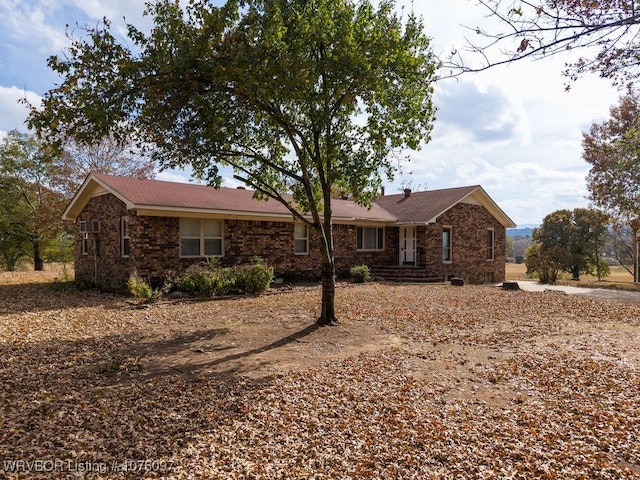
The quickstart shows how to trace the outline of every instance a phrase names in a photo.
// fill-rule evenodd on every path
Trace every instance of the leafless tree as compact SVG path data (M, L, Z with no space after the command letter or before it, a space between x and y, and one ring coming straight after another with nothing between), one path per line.
M443 61L444 70L455 76L465 72L485 70L489 68L527 58L533 59L566 54L573 51L579 52L580 57L569 56L564 73L572 82L587 72L594 72L620 86L633 82L640 73L640 52L637 48L639 37L640 11L635 5L635 0L593 0L587 1L569 0L477 0L477 4L487 10L487 26L468 26L470 34L466 39L466 45L459 50L454 50ZM472 63L479 58L479 62Z

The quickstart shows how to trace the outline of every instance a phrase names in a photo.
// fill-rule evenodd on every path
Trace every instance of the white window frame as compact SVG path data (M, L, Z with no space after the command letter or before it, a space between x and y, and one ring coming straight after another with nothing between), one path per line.
M84 255L88 255L89 239L89 233L87 232L81 232L81 254Z
M309 255L309 225L302 223L294 223L294 255ZM304 240L304 250L298 250L298 244ZM304 235L301 235L299 229L304 228Z
M357 251L383 251L385 248L385 231L384 227L359 226L356 230L356 247ZM376 245L375 248L369 248L365 246L365 230L375 230Z
M129 217L125 216L126 217L121 217L121 253L123 258L129 258L131 249L131 243L129 223Z
M495 232L494 228L487 228L486 241L487 243L486 248L486 257L487 261L495 261Z
M443 226L442 231L442 259L444 263L452 263L453 259L453 228L450 226ZM445 232L448 232L448 242L449 243L445 244Z
M224 256L224 221L215 219L203 219L180 217L180 258L191 258L214 257L220 257ZM182 249L182 243L183 239L199 239L199 253L192 255L184 255ZM183 228L181 223L186 220L197 221L199 225L199 236L184 236L182 232ZM205 240L220 240L220 254L210 255L205 254ZM205 222L218 222L220 225L220 236L205 236Z

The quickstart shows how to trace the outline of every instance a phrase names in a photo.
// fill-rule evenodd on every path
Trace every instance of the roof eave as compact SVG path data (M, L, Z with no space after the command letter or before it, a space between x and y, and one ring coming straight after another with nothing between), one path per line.
M181 216L200 217L205 216L209 217L241 219L250 220L254 219L280 221L294 221L293 214L289 213L264 212L233 210L164 206L137 204L133 204L127 208L137 211L138 215L159 216ZM334 216L332 219L334 223L351 224L364 223L391 224L395 220L384 218L364 218L340 216ZM311 219L311 215L305 215L306 218Z
M436 222L435 218L425 221L395 221L394 224L396 226L421 226L431 224Z
M476 193L480 193L484 201L484 206L501 224L504 228L513 228L517 225L513 221L497 204L487 193L483 188L484 187L478 185L475 189L470 192L457 202L458 204Z

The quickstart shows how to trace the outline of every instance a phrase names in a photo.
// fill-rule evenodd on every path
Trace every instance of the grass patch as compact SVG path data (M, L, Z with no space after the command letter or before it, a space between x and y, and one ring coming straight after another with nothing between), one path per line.
M589 275L581 275L579 281L572 281L569 273L561 273L556 284L587 287L592 288L605 288L618 289L630 291L640 291L640 286L633 282L633 276L621 266L612 266L610 275L598 281L597 277ZM512 281L526 281L531 280L536 281L537 279L528 277L526 271L526 264L507 263L505 267L505 279Z

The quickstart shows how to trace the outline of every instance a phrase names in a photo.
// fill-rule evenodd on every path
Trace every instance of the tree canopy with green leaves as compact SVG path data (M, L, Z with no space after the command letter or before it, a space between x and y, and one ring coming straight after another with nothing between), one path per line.
M135 137L162 167L192 167L195 174L214 185L220 184L219 167L232 166L237 177L255 190L257 198L277 200L287 206L294 218L315 228L321 237L323 290L321 324L335 322L335 275L331 191L348 191L358 203L368 206L379 190L384 174L392 179L396 163L393 155L403 148L416 149L429 140L434 118L432 100L435 62L420 19L411 14L404 18L396 14L394 1L384 0L374 6L370 0L264 0L230 1L218 8L205 1L192 0L184 9L176 3L157 1L147 7L154 24L149 35L129 25L129 46L111 33L109 22L87 31L86 38L73 38L67 57L52 57L48 65L63 77L63 82L43 96L43 110L33 108L29 122L51 141L72 136L85 142L111 134L116 139Z
M594 204L608 213L614 220L615 227L614 232L625 232L628 226L630 233L631 245L627 245L634 254L631 268L625 267L633 273L636 280L638 275L635 267L637 263L634 245L640 226L640 185L637 181L640 177L640 95L630 88L625 96L621 96L619 105L610 107L610 118L601 123L593 123L588 133L583 133L583 158L591 165L587 179L587 187L590 192L590 198Z
M0 146L0 247L6 268L13 269L18 259L26 254L33 258L35 271L44 269L43 248L60 234L62 227L61 217L64 206L63 196L52 187L52 179L55 173L55 165L54 158L43 144L36 139L34 135L11 130L4 138Z
M28 233L24 226L28 224L30 213L22 198L18 189L14 188L14 179L5 175L0 175L0 268L10 271L14 271L19 261L24 257L29 256L30 246L30 239Z
M625 96L621 97L619 105L610 108L610 118L601 123L593 123L588 133L583 133L583 157L591 166L587 179L587 186L590 192L590 198L598 206L628 221L636 221L640 216L640 185L637 180L640 176L640 96L631 89Z
M545 216L540 227L534 230L533 237L534 245L527 250L527 266L529 270L538 272L542 281L546 283L554 283L559 271L571 273L573 279L578 280L581 273L596 274L600 277L609 273L608 266L603 262L601 257L604 247L604 242L608 232L609 219L607 215L597 210L582 208L576 208L572 210L562 209Z

